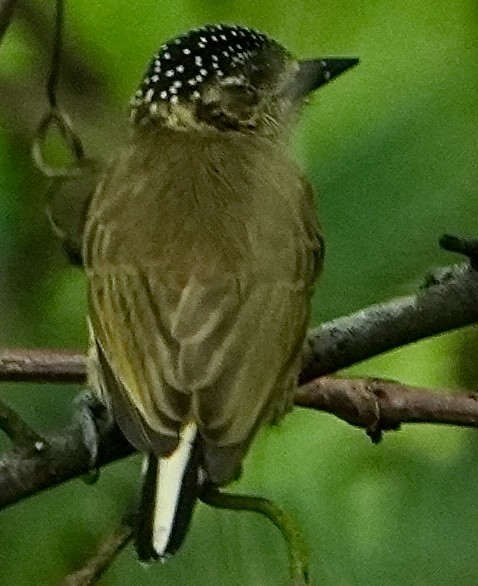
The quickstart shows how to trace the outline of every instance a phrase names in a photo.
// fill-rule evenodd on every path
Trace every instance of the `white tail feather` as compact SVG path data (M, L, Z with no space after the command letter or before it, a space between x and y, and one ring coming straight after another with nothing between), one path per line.
M178 447L168 458L159 458L158 474L156 488L156 496L153 521L153 547L159 557L164 556L169 542L177 509L183 479L186 467L190 458L198 427L193 423L189 423L182 430Z

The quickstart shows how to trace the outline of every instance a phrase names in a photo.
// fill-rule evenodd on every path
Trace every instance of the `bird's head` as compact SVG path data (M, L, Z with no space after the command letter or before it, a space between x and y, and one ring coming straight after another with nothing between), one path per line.
M145 76L131 103L131 119L134 125L164 127L176 130L201 129L205 130L273 133L281 128L299 108L309 94L358 62L356 58L324 58L299 62L283 47L263 34L246 27L219 24L205 26L191 31L164 44L151 60Z

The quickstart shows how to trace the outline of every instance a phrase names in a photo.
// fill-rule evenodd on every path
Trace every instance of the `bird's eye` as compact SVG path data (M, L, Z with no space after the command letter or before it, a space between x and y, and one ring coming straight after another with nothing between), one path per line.
M222 93L223 97L223 103L225 103L236 108L249 108L258 103L259 99L257 91L249 85L238 85L236 86L231 86L224 88Z

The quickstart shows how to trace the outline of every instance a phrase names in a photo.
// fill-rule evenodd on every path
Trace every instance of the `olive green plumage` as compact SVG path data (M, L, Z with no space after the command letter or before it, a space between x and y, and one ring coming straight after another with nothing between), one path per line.
M323 261L323 243L315 213L312 190L286 149L290 130L307 94L356 63L354 59L335 59L299 62L277 43L245 27L218 25L200 28L165 44L152 60L145 77L132 102L130 141L109 164L90 204L84 232L82 257L87 275L91 339L90 384L99 391L126 437L135 447L149 455L138 530L138 552L142 559L167 555L179 547L188 524L194 502L202 483L226 484L238 476L244 456L261 424L279 420L291 407L298 376L299 359L309 317L310 298Z
M290 407L298 373L298 359L309 316L309 301L321 261L321 242L316 222L311 190L283 146L257 136L230 136L219 133L158 131L140 130L110 167L91 204L85 235L85 259L89 285L89 312L95 336L131 408L138 413L125 424L123 431L137 448L165 455L171 451L182 423L193 417L203 437L212 480L220 484L232 480L253 434L261 423L278 418ZM216 466L215 460L224 447L238 454ZM133 186L129 178L138 177Z

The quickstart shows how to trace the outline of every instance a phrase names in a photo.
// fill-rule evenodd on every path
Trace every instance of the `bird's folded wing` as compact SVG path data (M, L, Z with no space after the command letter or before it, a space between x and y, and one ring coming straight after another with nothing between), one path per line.
M273 282L254 277L242 278L222 275L215 280L202 281L200 276L192 276L184 287L174 287L162 281L160 271L153 266L145 268L114 267L91 275L89 298L91 322L95 337L110 371L107 393L121 397L112 400L114 408L122 410L134 407L148 431L171 439L176 437L183 422L194 417L205 440L219 446L245 443L259 424L280 414L284 409L296 381L298 356L307 322L310 288L303 283ZM125 426L138 425L137 417L117 417L118 421L125 421ZM139 434L127 430L123 429L128 438Z

